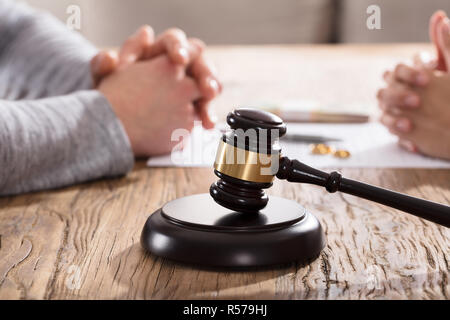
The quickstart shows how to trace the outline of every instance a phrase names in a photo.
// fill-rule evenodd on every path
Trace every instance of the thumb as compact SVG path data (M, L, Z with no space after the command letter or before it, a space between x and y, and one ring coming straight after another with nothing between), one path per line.
M102 79L111 73L114 72L117 67L119 59L117 53L114 51L102 51L97 54L91 61L91 72L93 80L95 86L97 86Z
M445 66L444 70L449 72L450 62L450 21L448 18L444 18L438 25L437 35L439 47L442 51L443 59L445 62Z
M435 12L430 19L429 28L429 32L430 38L436 49L437 55L437 63L435 68L438 70L442 70L443 71L447 69L446 66L443 53L439 43L438 36L438 27L442 21L446 18L446 15L444 11L440 10L436 12Z

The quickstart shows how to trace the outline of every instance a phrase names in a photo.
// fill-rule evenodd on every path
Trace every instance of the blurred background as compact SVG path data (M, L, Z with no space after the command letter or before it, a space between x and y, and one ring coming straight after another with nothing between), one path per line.
M201 38L208 44L269 44L292 43L375 43L402 42L428 42L427 24L430 16L436 9L443 9L450 12L450 0L269 0L125 0L26 0L32 6L46 9L65 22L71 14L66 11L69 5L77 5L81 10L81 27L80 32L97 46L106 47L120 45L125 38L142 24L150 24L158 33L170 27L178 27L186 31L187 35ZM381 30L370 30L366 27L367 7L375 4L381 8Z

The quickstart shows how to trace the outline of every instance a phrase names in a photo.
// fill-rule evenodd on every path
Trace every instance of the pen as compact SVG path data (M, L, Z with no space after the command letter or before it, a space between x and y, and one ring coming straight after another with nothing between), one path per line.
M361 113L339 112L315 111L286 110L280 109L273 109L269 108L267 111L271 112L277 115L282 118L286 122L295 122L299 123L303 122L314 123L364 123L369 121L369 116Z
M287 134L281 139L285 141L289 141L301 143L319 143L335 141L341 141L341 139L323 136L312 135L294 134Z

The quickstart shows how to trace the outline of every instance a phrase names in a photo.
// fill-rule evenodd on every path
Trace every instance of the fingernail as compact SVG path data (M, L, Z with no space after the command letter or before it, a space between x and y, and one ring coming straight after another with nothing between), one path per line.
M406 132L410 131L411 127L410 122L408 119L399 119L396 123L396 127L401 131Z
M118 52L115 50L111 50L107 51L108 56L109 55L114 59L118 58Z
M189 54L187 49L183 47L179 47L177 51L178 53L185 61L188 60L189 57L188 56Z
M450 30L450 20L447 18L443 20L443 24L442 29L445 34L446 32L448 37L449 36Z
M411 152L416 152L417 150L417 149L414 143L408 140L403 140L399 142L401 143L400 144L406 149Z
M406 97L404 103L405 101L405 105L409 107L414 107L412 108L418 107L420 102L418 97L414 95L410 95Z
M219 92L219 85L217 81L213 78L209 78L207 81L209 87L214 90L215 93Z
M445 11L441 10L437 10L433 15L433 16L438 17L446 17L446 15Z
M387 114L383 114L380 119L380 120L384 125L388 127L392 127L394 125L395 121L395 119L389 115Z
M416 80L416 84L421 85L419 86L423 86L427 84L428 82L428 76L424 74L421 73L417 75Z

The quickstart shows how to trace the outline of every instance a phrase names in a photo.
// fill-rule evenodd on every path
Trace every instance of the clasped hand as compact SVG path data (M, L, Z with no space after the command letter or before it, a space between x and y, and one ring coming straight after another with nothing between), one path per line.
M407 150L438 158L450 159L450 43L450 23L444 12L438 11L432 17L430 21L430 36L437 52L437 58L427 62L419 55L415 56L413 65L399 64L394 70L386 71L384 75L386 87L378 91L378 100L382 113L380 120L391 132L399 137L399 144Z
M221 92L222 87L214 73L214 69L207 61L203 53L204 46L203 42L197 39L188 39L182 30L176 29L170 29L154 39L153 30L148 26L143 26L135 34L128 38L118 53L111 51L102 51L91 60L91 72L97 89L106 97L122 124L129 138L135 156L150 156L169 153L177 142L171 141L171 135L174 130L180 128L192 130L196 116L202 121L202 125L208 129L214 127L214 120L208 112L209 103Z

